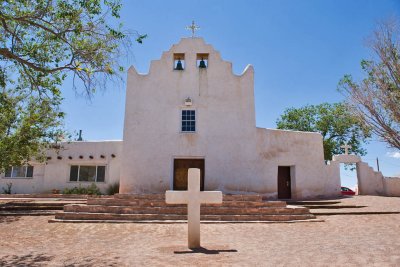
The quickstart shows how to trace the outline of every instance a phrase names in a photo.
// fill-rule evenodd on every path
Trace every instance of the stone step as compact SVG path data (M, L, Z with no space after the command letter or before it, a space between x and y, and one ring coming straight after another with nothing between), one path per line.
M146 199L155 200L161 200L165 201L165 194L117 194L113 197L117 199L134 200L142 200ZM257 201L261 202L262 200L262 195L250 194L248 195L223 195L223 201Z
M0 199L36 199L40 198L45 199L68 199L85 200L88 195L74 194L47 194L43 193L45 194L0 194Z
M165 200L165 193L163 194L116 194L115 193L114 198L118 199L135 200L144 199L161 200Z
M173 206L177 207L182 206L187 206L185 205L181 205L175 204L173 205L165 203L165 200L135 200L111 198L90 198L86 201L88 205L94 205L117 206L131 206L154 207L158 207ZM233 207L285 207L286 203L283 201L266 201L262 202L254 201L223 201L223 204L205 204L201 206L208 206L212 207L216 206Z
M51 219L47 221L50 223L115 223L119 224L126 223L137 223L144 224L142 223L163 224L176 224L178 223L185 224L188 222L185 220L161 220L163 221L157 220L150 220L134 221L124 220L126 221L120 220L73 220L55 219ZM295 220L287 221L208 221L204 220L200 222L203 224L216 224L220 223L224 224L229 223L266 223L270 224L283 223L297 223L308 222L306 223L313 222L323 222L326 220L316 218L314 219Z
M0 216L49 216L59 214L57 213L62 213L61 211L49 210L14 210L12 211L0 211Z
M77 213L73 212L65 212L54 215L56 220L96 220L135 221L159 221L170 220L174 221L181 220L187 220L187 215L163 214L124 214L102 213L85 213L81 212ZM301 220L316 219L315 215L311 214L307 214L295 215L291 214L289 215L201 215L201 220L212 221L286 221Z
M323 200L319 201L317 200L315 201L287 201L288 204L293 205L305 206L306 205L310 206L311 205L332 205L339 204L342 202L340 201L329 201Z
M367 206L349 205L328 205L330 206L324 205L303 205L303 207L306 207L310 209L354 209L367 207Z
M52 202L46 203L48 202L8 202L4 204L0 204L0 207L7 206L19 206L23 207L40 206L53 206L57 207L61 206L61 207L65 205L65 204L69 204L70 202L69 203L65 203L61 202L60 203ZM80 202L83 203L85 202Z
M115 206L93 205L83 205L71 204L64 207L64 212L75 212L98 213L134 214L174 214L183 215L187 214L187 207L152 207L130 206ZM268 214L305 214L309 213L309 209L302 207L264 207L258 208L216 207L201 207L201 213L207 215L248 215L255 214L253 215Z
M0 206L0 211L19 211L26 210L24 211L35 210L63 210L64 206L65 205L57 206L47 206L42 205L30 206L24 206L6 205L4 206Z

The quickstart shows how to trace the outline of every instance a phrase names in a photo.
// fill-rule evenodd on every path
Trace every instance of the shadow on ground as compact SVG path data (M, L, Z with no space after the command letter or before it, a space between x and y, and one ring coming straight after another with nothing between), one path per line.
M19 220L20 218L20 216L0 216L0 223L11 223ZM1 266L3 265L0 265L0 267ZM1 263L1 260L0 262Z
M55 256L50 256L43 254L38 254L34 255L32 254L28 254L26 255L8 255L1 258L0 259L0 266L8 267L9 266L46 266L54 257Z
M174 251L174 254L192 254L196 253L203 254L216 254L234 252L239 252L235 249L210 249L212 250L203 247L199 247L201 248L197 248L183 251Z

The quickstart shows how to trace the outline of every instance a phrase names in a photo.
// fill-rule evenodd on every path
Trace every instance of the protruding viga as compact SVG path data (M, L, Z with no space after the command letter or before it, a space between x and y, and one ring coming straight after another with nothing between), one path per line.
M170 190L166 191L166 204L188 204L188 247L192 249L195 248L200 248L200 206L202 203L213 204L218 204L222 203L222 191L200 191L200 169L194 168L190 168L188 171L188 191L172 191Z

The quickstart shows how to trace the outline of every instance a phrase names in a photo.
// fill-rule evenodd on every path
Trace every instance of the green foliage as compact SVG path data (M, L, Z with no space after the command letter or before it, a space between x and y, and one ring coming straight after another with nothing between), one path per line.
M123 30L122 24L118 22L121 5L120 0L18 0L0 0L0 172L12 165L20 165L29 160L43 160L45 151L48 147L66 137L62 129L64 114L60 108L62 100L61 86L67 75L72 74L74 89L90 97L99 86L105 88L107 80L121 79L120 73L125 70L118 61L130 47L132 35L141 44L146 35L129 34Z
M120 185L119 182L115 182L117 183L110 184L107 189L106 191L107 195L112 195L117 194L119 193L119 189Z
M58 84L66 78L65 73L73 72L74 77L82 81L87 94L91 94L97 87L104 84L104 78L111 78L118 75L120 65L118 57L123 55L123 49L129 48L133 36L136 42L141 43L148 36L137 33L133 34L124 31L122 23L118 23L121 6L120 0L88 0L84 1L68 0L23 0L19 1L3 0L0 4L0 58L12 64L4 64L3 69L7 75L15 70L24 79L28 79L31 86L36 90L41 90L43 83L54 82ZM45 86L43 90L55 94L59 94L59 88L49 88Z
M59 111L59 101L57 98L49 99L42 99L39 103L34 96L11 96L5 93L0 93L0 170L3 170L10 166L18 166L22 164L26 164L28 160L35 156L36 160L43 161L45 158L45 149L51 143L58 139L64 133L61 129L63 113Z
M347 143L353 147L349 151L357 155L366 155L366 150L362 148L362 146L370 136L369 129L365 127L359 120L350 113L346 105L342 103L337 103L331 104L327 103L323 103L319 105L309 105L299 108L292 108L286 109L284 113L277 121L277 129L283 129L310 132L318 132L323 136L324 156L325 160L331 160L333 155L342 153L340 146Z
M11 194L12 192L12 183L10 182L11 183L7 183L7 188L2 187L4 195L5 194Z
M346 101L352 113L361 121L370 128L373 134L388 145L388 147L400 150L400 23L397 19L379 24L368 44L375 56L372 60L361 60L361 68L364 72L365 76L361 81L355 81L351 75L345 75L339 83L338 89L347 97Z
M91 185L87 187L82 187L79 183L79 186L77 187L71 188L67 188L63 190L63 194L74 194L93 195L101 195L101 191L100 190L96 185L97 184L93 183Z

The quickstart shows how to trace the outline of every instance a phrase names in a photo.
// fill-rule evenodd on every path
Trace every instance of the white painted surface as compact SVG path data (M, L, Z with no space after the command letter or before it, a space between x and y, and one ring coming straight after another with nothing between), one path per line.
M339 188L328 182L327 172L337 174L326 167L323 157L322 138L320 134L256 128L255 121L254 94L254 71L251 65L247 66L241 75L232 74L232 64L221 59L220 54L200 38L185 38L168 51L163 53L160 60L152 61L149 73L145 75L138 74L133 66L128 70L123 154L121 174L121 193L162 192L171 188L173 177L173 158L205 158L205 190L221 190L227 193L247 193L256 192L272 198L277 197L277 174L278 166L292 166L292 194L294 198L314 197L338 194ZM188 96L193 100L192 108L197 112L197 126L196 133L180 133L180 113ZM173 70L173 53L185 53L185 71ZM208 69L196 68L196 53L208 53Z
M101 142L80 142L62 143L64 149L61 149L58 154L54 151L49 151L48 156L52 158L45 164L32 162L34 167L33 178L5 178L3 173L0 179L0 189L5 188L7 183L12 183L12 189L13 193L50 193L53 189L57 189L61 191L67 188L79 187L80 184L83 187L90 186L92 182L69 182L71 165L85 165L94 166L99 165L106 166L105 182L97 182L96 184L103 193L108 186L119 181L120 161L122 146L122 141L103 141ZM115 154L115 159L110 155ZM83 160L78 157L83 155ZM94 159L89 159L90 155ZM101 158L102 154L105 158ZM61 156L61 159L56 158ZM67 158L72 156L72 159Z
M384 180L385 195L387 196L396 197L400 197L400 178L398 177L385 177Z
M361 157L356 155L342 154L344 155L334 155L332 159L334 161L341 163L349 164L361 162Z
M222 203L222 192L218 191L200 191L200 169L194 168L190 168L188 171L188 191L166 191L166 204L187 204L188 216L188 247L192 249L201 247L200 242L200 208L201 204L218 204Z

